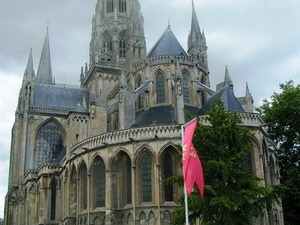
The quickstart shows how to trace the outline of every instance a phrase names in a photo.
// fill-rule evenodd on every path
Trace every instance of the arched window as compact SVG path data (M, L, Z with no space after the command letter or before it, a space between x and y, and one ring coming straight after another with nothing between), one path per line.
M38 131L36 137L36 141L35 146L36 150L35 155L35 168L36 168L42 164L51 162L54 163L57 158L58 158L60 153L62 152L64 144L63 137L62 133L57 124L52 121L50 121L42 126Z
M141 178L142 184L142 201L145 202L151 202L152 200L152 160L151 156L149 152L144 152L142 157L141 160L141 170L142 174Z
M163 181L164 193L165 201L173 201L173 184L170 184L166 182L166 178L167 179L172 176L173 176L173 161L171 156L170 153L167 152L164 156L163 159Z
M143 102L143 93L142 93L138 96L137 109L140 109L144 107ZM141 77L139 76L136 83L136 88L140 87L142 83Z
M92 198L93 204L93 208L101 207L105 207L105 166L103 160L98 156L97 156L94 161L92 167L92 186L93 200Z
M114 0L107 0L107 13L112 13L114 9Z
M119 0L119 12L125 13L126 11L126 0Z
M187 72L187 71L184 70L182 74L182 87L183 97L184 103L190 103L190 96L189 81L189 76Z
M82 163L82 164L79 171L79 177L80 185L79 183L80 204L80 210L88 209L87 208L87 168L85 163Z
M76 215L77 207L77 179L75 166L73 166L70 177L69 191L70 189L69 195L70 203L69 207L69 211L70 215Z
M115 196L112 203L115 208L122 208L126 205L132 203L132 195L131 168L132 168L131 164L131 160L130 158L125 152L121 151L122 152L118 153L114 159L112 166L112 178L115 185L115 186L112 191L112 195Z
M165 103L165 85L164 74L163 76L162 72L158 72L158 74L156 76L156 102L157 104L164 103Z
M57 183L55 179L53 179L50 185L50 220L55 220L56 218L56 189Z
M125 33L126 32L122 31L119 36L119 57L121 58L125 58L126 54L126 44Z
M106 50L112 51L112 38L107 31L105 31L102 36L102 48L104 49L108 49Z

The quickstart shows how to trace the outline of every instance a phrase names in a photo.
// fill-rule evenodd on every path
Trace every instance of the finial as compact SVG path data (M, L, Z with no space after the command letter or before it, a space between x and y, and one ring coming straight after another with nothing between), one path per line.
M169 15L168 22L168 28L170 28L170 17Z
M194 1L192 0L192 5L194 8Z
M46 22L47 26L47 32L49 27L50 21L48 17Z

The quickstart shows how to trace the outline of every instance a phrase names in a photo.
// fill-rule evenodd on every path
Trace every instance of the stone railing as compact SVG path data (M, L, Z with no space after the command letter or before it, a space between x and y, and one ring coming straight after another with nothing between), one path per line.
M30 106L30 112L37 113L50 113L58 115L68 115L71 110L72 109L66 108L59 108L53 107L37 106Z
M87 139L79 143L78 143L71 147L71 153L81 149L88 149L115 144L119 144L126 143L132 141L142 141L149 140L157 138L159 139L170 138L180 138L180 130L178 126L174 125L168 126L155 126L139 128L135 128L107 133Z
M260 114L256 113L238 113L238 117L239 116L241 120L243 125L246 126L260 126L264 124L264 122L261 117ZM203 116L199 117L199 122L204 125L210 125L210 122L208 120L208 116Z

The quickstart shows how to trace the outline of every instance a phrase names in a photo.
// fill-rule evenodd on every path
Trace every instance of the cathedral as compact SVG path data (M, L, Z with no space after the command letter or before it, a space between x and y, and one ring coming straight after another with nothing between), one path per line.
M249 88L245 84L245 97L235 97L229 71L225 67L224 80L213 90L210 86L210 74L208 66L207 48L205 34L200 28L193 2L191 6L191 16L190 31L187 35L187 51L180 45L169 24L151 49L147 52L144 31L144 23L139 0L98 0L92 22L92 32L89 50L89 63L82 67L78 86L55 83L52 74L48 29L46 35L36 75L31 51L30 53L19 95L12 135L8 190L5 201L5 225L138 225L170 225L172 220L172 210L178 206L178 200L184 191L177 185L164 182L169 176L182 175L180 152L177 147L181 142L181 135L177 125L187 123L186 112L193 116L199 116L200 123L206 123L205 115L211 104L221 99L226 111L234 111L238 113L245 127L253 131L252 149L248 163L254 174L261 178L261 185L268 186L279 183L279 170L274 143L268 138L263 126L264 122L259 115L253 111L253 101ZM280 205L274 203L273 209L260 218L253 218L253 225L283 225L282 209Z

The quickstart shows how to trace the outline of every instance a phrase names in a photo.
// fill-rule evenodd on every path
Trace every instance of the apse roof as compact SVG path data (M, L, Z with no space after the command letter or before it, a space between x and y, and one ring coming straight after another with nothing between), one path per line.
M168 27L156 43L150 51L147 57L149 58L152 57L166 55L180 55L187 56L187 54L180 44L175 36L172 31L169 24L169 26Z
M244 112L244 111L241 105L235 96L232 89L231 90L230 86L227 85L221 89L209 98L201 109L199 113L201 115L207 114L213 104L216 104L220 99L222 103L223 103L225 112L226 111L229 111Z

